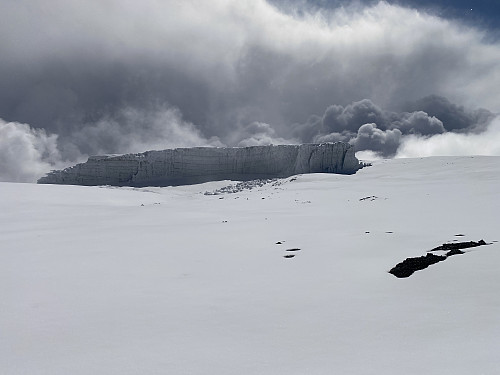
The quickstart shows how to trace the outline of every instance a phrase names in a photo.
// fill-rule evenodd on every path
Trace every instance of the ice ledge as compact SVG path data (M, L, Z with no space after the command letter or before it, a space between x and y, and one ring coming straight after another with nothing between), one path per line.
M41 184L100 185L127 186L163 186L192 184L220 180L249 180L261 178L282 178L305 173L328 173L353 174L362 166L355 156L353 147L349 143L337 142L335 143L256 146L240 148L222 148L204 147L171 149L133 154L102 156L90 156L88 161L62 170L52 171L37 181Z

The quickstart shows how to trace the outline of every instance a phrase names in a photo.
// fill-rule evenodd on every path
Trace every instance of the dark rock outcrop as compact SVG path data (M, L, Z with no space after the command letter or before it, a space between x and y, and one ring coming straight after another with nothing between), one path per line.
M475 242L473 241L465 242L449 243L443 244L429 251L450 250L456 250L475 247L476 247L488 244L483 240L482 240Z
M388 272L399 278L406 278L410 276L416 271L425 269L431 265L445 260L449 257L454 255L465 254L461 249L462 249L480 246L488 244L483 240L476 242L473 241L456 243L449 243L443 244L431 250L424 256L404 259L404 261L399 263ZM433 251L448 251L443 255L432 254Z
M442 256L431 254L430 253L423 256L412 258L406 258L403 262L399 263L388 272L399 278L405 278L411 276L415 272L419 270L423 270L431 265L439 262L445 260L448 256Z

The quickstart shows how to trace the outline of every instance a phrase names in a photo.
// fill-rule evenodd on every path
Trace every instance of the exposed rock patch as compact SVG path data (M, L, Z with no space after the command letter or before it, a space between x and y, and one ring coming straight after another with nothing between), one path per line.
M429 250L429 252L442 250L455 250L468 248L480 246L488 244L483 240L481 240L477 242L471 241L467 242L449 243L443 244L431 250Z
M254 180L239 182L235 184L231 184L215 190L213 191L206 191L203 195L212 195L231 194L238 193L247 190L251 190L255 188L263 187L264 185L272 183L272 186L276 186L281 185L283 180L275 179L258 179Z
M399 263L388 272L399 278L405 278L411 276L415 272L419 270L423 270L431 265L439 262L445 260L447 256L434 255L434 254L429 253L424 256L417 257L413 258L406 258L403 262Z
M457 249L455 249L448 251L446 254L446 256L450 256L455 255L463 254L465 253L461 250Z
M477 242L472 241L457 243L449 243L443 244L431 250L424 256L404 259L404 261L399 263L388 272L399 278L406 278L412 275L414 272L425 269L431 265L445 260L449 257L454 255L465 254L461 249L470 248L488 244L483 240L481 240ZM443 251L443 250L448 252L444 255L440 255L432 254L433 251Z
M378 197L373 195L374 196L370 196L364 197L359 199L359 201L365 201L370 200L368 201L373 201L377 199L378 199Z

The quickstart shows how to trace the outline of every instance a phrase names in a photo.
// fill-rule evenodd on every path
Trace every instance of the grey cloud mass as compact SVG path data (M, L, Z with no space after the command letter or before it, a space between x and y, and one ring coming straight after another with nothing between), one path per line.
M413 112L396 112L384 110L368 99L352 103L344 107L340 105L332 105L327 108L322 116L311 116L305 124L295 124L294 130L297 138L307 142L326 142L341 141L353 143L358 151L371 150L385 157L392 157L396 154L401 143L406 135L413 135L421 137L426 137L459 129L462 132L468 133L477 132L477 129L486 129L488 125L495 116L486 109L467 111L462 107L452 104L445 98L434 95L419 100L415 103L407 103L408 107L422 108L434 110L439 115L443 115L444 122L439 118L421 110L417 110ZM433 103L433 108L428 108L424 105L419 106L420 103Z
M285 13L263 0L166 1L66 0L8 0L0 2L0 36L0 128L0 180L32 181L51 168L76 162L91 154L137 152L149 149L196 145L227 146L336 140L350 141L360 150L372 150L383 156L395 156L406 138L424 140L438 134L455 133L485 135L500 108L498 89L500 85L500 45L488 41L484 32L428 14L382 2L369 6L350 6L327 10L303 8ZM5 166L17 161L31 166L18 175Z

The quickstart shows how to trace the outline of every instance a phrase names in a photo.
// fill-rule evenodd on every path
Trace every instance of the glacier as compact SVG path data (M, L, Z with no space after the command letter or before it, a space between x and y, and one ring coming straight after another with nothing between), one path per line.
M133 154L98 156L89 156L88 161L62 170L54 170L38 180L38 184L57 184L93 186L102 185L143 187L148 186L168 186L193 184L221 180L249 180L265 178L283 178L298 174L313 173L327 173L354 174L362 165L355 156L353 145L342 142L315 144L254 146L237 148L209 147L177 148Z

